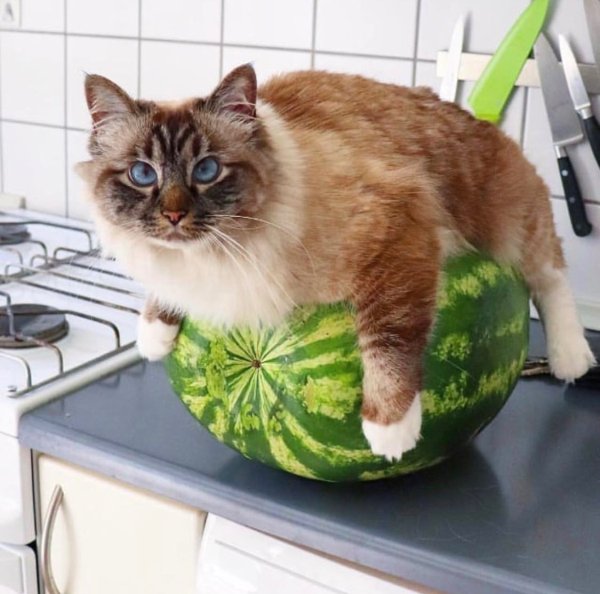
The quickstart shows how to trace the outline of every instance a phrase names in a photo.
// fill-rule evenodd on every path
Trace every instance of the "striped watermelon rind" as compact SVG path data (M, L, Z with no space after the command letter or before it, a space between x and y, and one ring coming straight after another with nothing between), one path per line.
M471 253L448 260L439 296L437 320L425 356L422 436L416 448L405 454L401 461L392 463L372 454L361 431L360 416L362 368L351 306L345 303L299 307L279 327L221 329L197 320L185 319L176 347L165 362L172 386L192 415L220 441L236 449L245 456L304 477L329 481L372 480L409 473L440 463L478 434L497 414L514 388L527 354L529 321L528 292L519 274L510 266L502 266L482 254Z

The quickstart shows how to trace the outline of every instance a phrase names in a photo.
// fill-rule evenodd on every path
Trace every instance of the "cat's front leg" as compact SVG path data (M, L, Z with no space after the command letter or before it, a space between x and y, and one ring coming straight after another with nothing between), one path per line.
M137 347L141 355L145 358L152 361L161 359L169 353L174 347L176 338L180 327L181 317L163 308L154 298L150 297L146 302L138 320Z
M422 387L423 355L434 320L438 274L437 267L429 262L424 269L417 266L408 275L383 273L364 284L365 288L357 301L357 328L364 370L363 385L362 424L363 432L373 452L390 460L400 460L404 453L414 448L420 437L422 419L420 393Z

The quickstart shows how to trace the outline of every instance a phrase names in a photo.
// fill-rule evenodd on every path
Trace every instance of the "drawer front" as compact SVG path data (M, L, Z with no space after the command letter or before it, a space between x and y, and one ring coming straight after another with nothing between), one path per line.
M271 594L278 591L287 594L363 594L368 591L380 594L419 594L423 592L364 571L354 566L329 558L211 514L206 521L200 555L197 594Z

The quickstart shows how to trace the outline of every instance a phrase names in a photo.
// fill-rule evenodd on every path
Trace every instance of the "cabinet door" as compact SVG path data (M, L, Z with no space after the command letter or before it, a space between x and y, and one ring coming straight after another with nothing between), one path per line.
M60 485L64 495L53 529L51 547L51 562L57 586L63 594L164 594L169 593L194 594L199 550L205 516L202 512L106 478L46 456L39 456L39 484L41 516L45 517L49 501L56 485Z

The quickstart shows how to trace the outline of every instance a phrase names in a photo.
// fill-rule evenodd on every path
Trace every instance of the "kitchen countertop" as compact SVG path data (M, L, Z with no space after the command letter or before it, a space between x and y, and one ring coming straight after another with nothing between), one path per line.
M28 447L280 537L361 564L450 593L599 593L600 589L600 391L562 385L549 379L521 380L501 413L470 446L447 462L414 475L372 483L352 484L326 484L296 477L247 460L216 441L189 414L170 389L162 364L140 363L25 415L21 420L20 439ZM542 342L539 324L532 323L532 353L539 353ZM600 335L592 336L596 347L600 347Z

